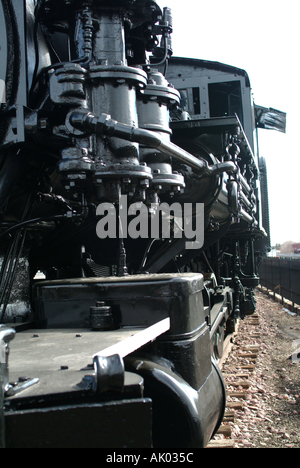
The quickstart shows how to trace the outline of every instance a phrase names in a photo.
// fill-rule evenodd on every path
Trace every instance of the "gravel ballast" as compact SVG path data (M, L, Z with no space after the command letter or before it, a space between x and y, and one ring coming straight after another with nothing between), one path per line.
M235 410L235 422L224 422L231 427L231 439L235 441L235 448L300 448L300 354L300 317L286 309L265 295L257 291L256 294L259 325L252 325L251 320L240 321L238 333L234 339L234 344L231 352L222 366L222 372L225 376L226 386L228 395L228 402L242 401L231 395L236 392L244 393L243 408ZM235 373L240 375L248 371L248 378L237 379L242 385L236 386ZM257 354L253 353L253 360L249 351L256 346L260 349ZM216 441L227 437L222 434L214 436ZM254 370L246 371L245 367L252 368L254 363Z

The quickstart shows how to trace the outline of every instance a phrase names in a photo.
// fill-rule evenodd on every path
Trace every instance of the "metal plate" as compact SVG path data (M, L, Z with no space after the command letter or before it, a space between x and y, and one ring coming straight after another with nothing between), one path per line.
M44 408L35 411L29 410L6 413L6 448L12 448L123 448L148 448L152 446L151 439L152 425L151 400L142 398L118 401L111 401L100 403Z
M137 333L141 330L136 328L104 332L99 332L76 330L30 330L18 333L15 338L10 344L9 371L9 381L14 382L21 378L39 378L39 383L27 389L19 395L23 397L78 391L78 385L84 376L94 372L92 355Z

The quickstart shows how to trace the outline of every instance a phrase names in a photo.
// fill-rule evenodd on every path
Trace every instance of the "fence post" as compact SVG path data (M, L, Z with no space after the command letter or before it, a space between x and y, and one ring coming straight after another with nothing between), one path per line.
M282 293L282 274L281 269L282 271L281 265L280 263L279 268L279 293L281 296L281 302L282 306L284 303L284 299ZM281 258L280 261L281 263Z

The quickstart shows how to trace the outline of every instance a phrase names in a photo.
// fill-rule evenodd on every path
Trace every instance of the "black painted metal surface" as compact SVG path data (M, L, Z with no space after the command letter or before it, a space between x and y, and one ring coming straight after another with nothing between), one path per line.
M177 58L171 60L173 23L170 8L161 9L154 0L0 0L0 21L5 37L0 37L0 44L4 65L1 71L6 80L6 101L0 109L0 322L14 325L19 332L2 359L0 408L2 445L36 447L73 446L122 447L129 446L204 447L221 422L226 399L224 384L212 357L220 357L227 323L255 310L254 289L258 282L257 265L265 252L264 231L260 213L260 166L253 142L253 113L250 84L245 71L213 62ZM128 234L132 225L141 227L131 213L122 214L125 205L146 211L146 221L150 221L163 202L170 206L174 202L183 214L181 220L169 213L171 229L168 234L162 225L154 232ZM201 212L201 234L191 249L185 244L190 232L197 224ZM115 226L104 233L99 231L107 205ZM44 274L42 281L35 278L38 271ZM4 435L3 410L6 422L6 443Z
M260 279L261 285L269 289L287 299L294 304L300 304L300 260L295 259L267 257L263 259L260 269Z
M129 400L110 401L101 403L87 403L72 405L62 405L39 409L16 411L6 415L6 448L13 448L136 448L150 448L152 444L151 429L151 401L147 399L133 399Z

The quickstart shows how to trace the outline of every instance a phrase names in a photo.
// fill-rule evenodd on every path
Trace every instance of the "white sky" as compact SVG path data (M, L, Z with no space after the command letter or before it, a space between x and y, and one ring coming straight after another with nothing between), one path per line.
M211 0L207 2L199 0L156 0L160 7L169 6L173 12L173 43L174 55L222 62L246 70L249 76L255 103L265 107L272 107L287 113L287 130L286 134L271 130L259 130L260 155L266 157L268 173L271 232L272 245L290 240L300 241L300 129L298 125L300 112L299 59L300 34L299 19L299 3L294 0L250 0Z

